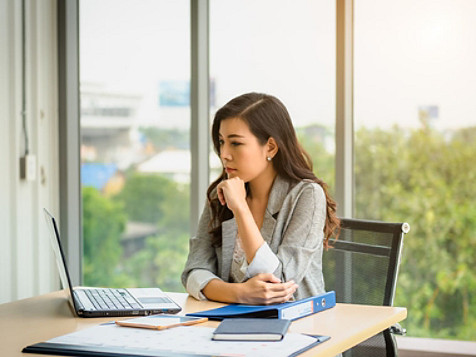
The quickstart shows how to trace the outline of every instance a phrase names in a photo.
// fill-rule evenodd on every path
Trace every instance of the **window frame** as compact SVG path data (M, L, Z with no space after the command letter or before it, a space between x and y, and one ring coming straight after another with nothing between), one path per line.
M65 252L69 272L73 285L82 285L82 232L81 211L82 213L80 170L80 128L79 65L79 0L58 0L58 96L59 106L58 111L59 159L59 179L60 235Z

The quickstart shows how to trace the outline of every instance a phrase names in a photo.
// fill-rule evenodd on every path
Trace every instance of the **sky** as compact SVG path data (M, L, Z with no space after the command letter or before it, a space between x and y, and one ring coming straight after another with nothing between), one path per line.
M474 92L476 87L476 22L476 0L357 0L355 4L354 63L354 118L356 126L387 127L396 123L404 127L419 127L418 110L420 106L438 106L438 116L434 125L441 130L476 125ZM288 107L296 127L316 123L333 128L335 120L335 2L328 0L210 0L210 73L215 85L216 105L220 106L236 95L251 91L260 91L275 95ZM159 81L188 81L190 77L189 0L80 0L80 61L81 81L99 83L108 88L144 95L142 114L160 126L172 125L165 111L160 111L157 106ZM188 126L189 110L182 107L182 114L174 115L177 125Z

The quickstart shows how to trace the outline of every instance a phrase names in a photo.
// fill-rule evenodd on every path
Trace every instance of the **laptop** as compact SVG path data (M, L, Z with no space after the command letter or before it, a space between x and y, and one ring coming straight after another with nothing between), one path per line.
M178 313L182 308L169 297L160 288L126 288L128 289L106 288L72 287L71 281L66 264L64 252L62 248L56 219L44 208L45 218L50 231L50 240L56 259L63 288L68 292L70 302L77 315L81 317L129 316L157 314L162 313Z

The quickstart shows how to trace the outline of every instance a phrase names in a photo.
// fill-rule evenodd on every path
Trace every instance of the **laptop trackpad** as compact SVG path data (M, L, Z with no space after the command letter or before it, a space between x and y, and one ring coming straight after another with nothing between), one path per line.
M144 305L155 305L165 303L169 303L171 302L170 299L163 297L144 297L140 298L137 298L138 301Z
M144 308L167 308L170 306L174 307L175 305L160 289L156 288L130 288L126 290L128 290L135 298L137 300L142 304Z

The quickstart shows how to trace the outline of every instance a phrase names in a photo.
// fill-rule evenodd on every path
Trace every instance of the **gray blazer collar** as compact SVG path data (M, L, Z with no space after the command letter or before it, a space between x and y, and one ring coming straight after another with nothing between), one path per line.
M271 189L266 210L264 217L262 226L260 231L263 238L268 244L271 242L272 236L276 222L276 215L281 208L284 200L289 190L289 182L277 175ZM223 222L222 223L222 267L221 278L226 281L228 281L232 262L236 236L238 232L235 218L233 218Z
M268 201L267 210L272 216L279 212L282 206L284 200L289 191L290 183L280 176L276 176L275 180L271 189Z

